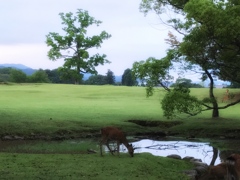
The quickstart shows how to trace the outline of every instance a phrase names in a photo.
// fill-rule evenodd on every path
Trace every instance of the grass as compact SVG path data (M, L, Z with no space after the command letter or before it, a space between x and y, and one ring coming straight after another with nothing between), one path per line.
M43 154L52 154L50 153L57 154L64 154L68 153L73 154L84 154L88 153L88 150L92 150L96 152L100 150L99 149L98 143L96 140L84 139L86 140L83 139L79 140L73 140L53 141L34 140L28 141L23 141L25 140L19 141L5 141L1 143L0 152L22 153Z
M160 88L153 97L147 98L145 88L141 87L107 86L62 85L56 84L13 84L11 85L0 85L0 112L1 116L0 127L0 135L15 134L19 135L40 134L45 134L50 135L63 133L76 136L78 134L92 132L98 132L102 126L110 125L121 126L128 132L134 133L161 129L161 127L150 128L141 126L127 122L128 120L171 121L163 117L160 102L165 92ZM183 133L189 129L204 129L210 132L228 128L240 128L239 123L238 110L240 105L237 105L220 111L221 118L214 120L211 119L211 111L205 112L195 117L180 116L174 120L182 121L184 124L168 129L176 132ZM208 89L192 89L191 93L201 98L208 97ZM221 106L221 99L224 95L225 89L214 89ZM231 89L230 92L239 92L238 89Z
M26 137L33 135L62 136L76 137L86 134L99 132L99 129L104 126L111 125L120 126L128 134L133 134L137 132L143 132L164 130L177 133L184 136L189 134L193 134L200 137L214 134L219 135L224 133L229 130L240 130L239 115L239 105L220 111L221 118L215 119L211 119L211 112L205 112L195 117L181 116L173 120L182 122L183 123L166 129L162 126L150 127L144 127L127 121L129 120L170 121L163 117L160 102L165 92L160 88L153 97L146 98L145 87L101 86L66 85L50 84L10 84L8 85L0 85L0 136L11 135L18 135ZM86 149L92 148L97 150L96 143L90 143L84 142L80 144L73 144L69 145L69 141L61 141L56 143L51 141L34 141L29 144L25 144L2 147L0 151L0 169L1 179L94 179L169 179L188 179L181 172L186 169L190 169L192 165L186 162L162 157L155 157L147 153L137 154L134 158L130 158L128 154L122 154L118 157L105 154L104 158L96 154L86 154ZM192 89L191 93L201 98L208 97L208 89ZM221 99L225 91L224 89L214 89L221 105ZM230 92L238 92L240 91L231 89Z
M126 154L121 155L121 157L106 155L103 158L98 155L76 154L16 154L0 153L0 160L1 162L0 167L1 179L47 179L51 180L68 179L83 179L96 180L117 179L121 180L130 179L162 179L175 180L177 179L184 180L188 178L183 175L182 171L191 168L191 165L183 161L171 159L170 158L154 157L153 155L147 154L135 155L137 157L131 158Z
M81 86L69 85L37 84L33 85L29 84L25 84L21 85L12 85L8 86L4 85L0 86L0 101L1 125L2 123L5 129L0 129L1 134L13 131L20 134L25 133L30 133L30 131L48 133L55 132L62 129L70 129L74 130L78 129L85 130L96 128L109 124L116 125L123 125L128 119L152 119L157 120L161 115L161 110L159 105L159 101L153 98L145 98L145 88L133 87L99 86Z

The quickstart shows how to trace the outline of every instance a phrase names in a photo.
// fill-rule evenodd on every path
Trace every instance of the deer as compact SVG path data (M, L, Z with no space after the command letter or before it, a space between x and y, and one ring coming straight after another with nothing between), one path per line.
M210 166L208 172L203 176L199 178L199 180L216 179L233 180L239 180L240 178L240 155L238 154L231 154L226 160L226 161L219 164L215 166Z
M126 148L127 148L129 153L131 157L133 157L134 149L132 145L133 144L129 144L127 139L123 132L119 129L115 127L112 127L108 126L110 127L105 127L100 130L101 134L100 147L100 154L102 157L102 145L105 144L111 153L113 155L114 155L113 152L109 146L109 142L112 141L116 141L117 143L117 151L119 157L119 148L121 144L124 144Z

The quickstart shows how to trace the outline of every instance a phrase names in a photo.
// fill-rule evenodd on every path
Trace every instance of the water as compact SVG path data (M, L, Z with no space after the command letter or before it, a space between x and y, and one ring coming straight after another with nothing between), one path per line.
M210 143L204 142L200 142L180 141L161 141L145 139L142 139L142 140L132 143L134 147L138 147L137 148L134 153L150 153L156 156L161 156L165 157L169 155L176 154L180 156L183 158L187 156L191 156L197 159L201 159L204 163L210 164L212 160L213 156L213 147L208 144ZM219 164L221 161L219 157L220 156L218 156L215 162L215 164ZM120 148L125 150L123 150L123 152L127 152L126 148L122 147Z
M169 155L175 154L181 156L181 158L183 158L187 156L189 156L193 157L197 159L201 159L204 163L210 164L213 158L214 153L213 151L213 147L208 144L210 143L206 142L202 142L180 141L170 141L172 140L166 141L162 141L146 139L143 139L132 143L135 149L134 153L150 153L154 155L155 156L161 156L165 157ZM217 151L217 159L216 159L214 164L218 164L222 162L219 156L219 151ZM127 148L123 145L120 146L120 151L123 152L127 153ZM114 148L117 148L114 146L117 146L113 144Z

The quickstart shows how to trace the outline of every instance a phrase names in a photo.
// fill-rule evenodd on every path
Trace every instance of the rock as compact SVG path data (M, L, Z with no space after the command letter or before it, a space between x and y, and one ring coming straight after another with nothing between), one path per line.
M7 135L3 137L2 136L2 140L13 140L13 137L8 135Z
M195 170L184 170L186 171L182 172L188 176L190 180L195 180L197 175L197 171Z
M188 156L187 156L183 158L183 160L190 161L194 159L194 157Z
M189 161L191 162L202 162L202 160L200 159L196 159L194 158Z
M13 138L15 139L13 140L24 140L24 137L15 135Z
M91 149L87 149L88 154L92 154L97 153L96 151Z
M208 167L209 166L205 163L204 163L197 161L189 161L192 162L195 167L200 166L204 167Z
M197 173L201 175L206 173L208 169L208 167L202 166L198 166L194 169L198 172Z
M167 156L167 157L175 159L180 159L181 161L181 156L174 154L170 155Z

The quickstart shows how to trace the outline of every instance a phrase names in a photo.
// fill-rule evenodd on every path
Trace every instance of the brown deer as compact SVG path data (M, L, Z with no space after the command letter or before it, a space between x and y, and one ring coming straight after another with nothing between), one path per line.
M229 100L229 90L227 89L225 93L223 99L222 97L222 102L225 102Z
M126 137L122 131L115 127L105 127L101 129L101 134L100 149L100 153L102 156L102 145L105 144L111 153L113 155L114 155L113 152L109 146L109 142L112 141L116 141L117 143L117 151L119 157L119 148L120 144L124 144L128 150L128 151L132 158L133 157L134 149L132 145L133 144L129 144L127 139L126 138Z
M226 160L226 162L221 163L215 166L210 166L208 172L203 176L198 179L200 180L209 180L214 179L231 180L239 180L240 178L240 155L238 154L231 154Z

